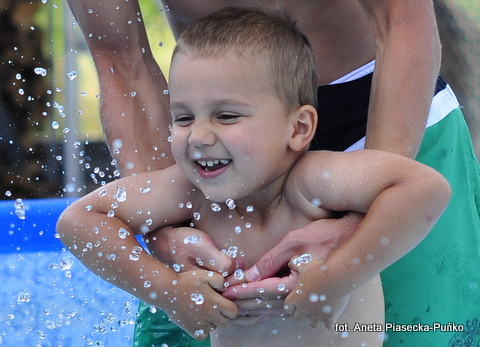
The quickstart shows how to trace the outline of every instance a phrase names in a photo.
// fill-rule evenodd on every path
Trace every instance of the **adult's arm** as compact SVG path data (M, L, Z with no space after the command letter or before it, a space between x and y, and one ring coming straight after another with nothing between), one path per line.
M376 45L376 64L373 77L366 136L366 148L380 149L410 157L415 158L422 140L437 77L439 73L441 58L441 47L434 13L433 2L429 0L358 0L362 7L371 25Z
M415 158L422 140L437 77L440 69L441 49L432 0L359 0L371 24L376 44L376 64L373 79L367 127L366 147L383 150ZM294 245L298 252L309 252L317 231L313 225L296 232L297 242L293 243L291 238L286 238L275 248L263 256L252 269L246 272L247 278L253 281L269 277L285 265L285 255L292 255Z
M100 83L100 115L107 142L121 172L122 176L154 169L162 169L174 163L168 140L170 119L168 94L164 94L168 84L153 57L149 45L138 1L104 0L99 1L87 0L67 0L70 7L83 32L95 63Z

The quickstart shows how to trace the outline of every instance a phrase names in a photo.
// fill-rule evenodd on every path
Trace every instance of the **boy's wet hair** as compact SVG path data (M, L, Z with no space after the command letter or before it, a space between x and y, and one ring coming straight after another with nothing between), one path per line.
M196 57L207 57L220 55L232 51L241 56L265 62L268 74L272 77L273 86L277 94L290 110L302 105L312 105L316 107L317 101L317 70L313 51L307 38L296 29L296 22L292 20L285 10L256 7L250 8L226 8L209 15L195 22L181 34L174 51L173 56L179 52L187 53Z

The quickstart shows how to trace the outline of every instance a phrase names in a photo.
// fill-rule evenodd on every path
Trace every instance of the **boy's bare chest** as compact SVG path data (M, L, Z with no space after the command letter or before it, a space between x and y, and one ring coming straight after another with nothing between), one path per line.
M259 258L276 245L291 231L302 227L311 222L312 220L298 212L296 213L282 205L270 213L259 219L255 211L247 212L240 214L224 210L215 212L213 211L204 211L197 216L198 220L192 220L195 227L207 233L214 241L218 249L222 250L232 257L241 257L245 262L247 267L253 265Z

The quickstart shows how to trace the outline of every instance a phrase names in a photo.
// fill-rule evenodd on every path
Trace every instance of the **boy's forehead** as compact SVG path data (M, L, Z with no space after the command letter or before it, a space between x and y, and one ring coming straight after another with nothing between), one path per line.
M255 59L251 56L234 49L230 49L225 51L208 54L198 54L190 52L178 51L172 58L170 74L170 84L176 84L180 74L184 78L188 79L194 75L200 74L207 78L216 79L218 78L227 79L233 75L239 77L238 82L245 82L259 84L268 83L263 86L270 87L272 82L268 73L269 70L264 62L264 59ZM185 73L189 70L192 74Z

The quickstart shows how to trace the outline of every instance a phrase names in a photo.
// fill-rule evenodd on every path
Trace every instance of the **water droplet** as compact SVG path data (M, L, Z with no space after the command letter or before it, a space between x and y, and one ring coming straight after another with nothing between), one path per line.
M193 217L194 219L198 221L199 219L200 221L201 217L200 213L196 212L194 212Z
M180 272L181 270L181 266L178 264L173 264L173 265L172 267L175 272Z
M107 214L107 217L111 218L115 216L115 212L113 210L109 210Z
M238 248L239 247L234 246L230 246L228 250L222 250L226 255L232 258L235 258L237 256Z
M18 91L18 92L20 95L24 95L25 93L24 89L20 88Z
M202 329L198 329L200 330L196 330L194 333L194 337L198 337L203 334L204 334L204 330Z
M52 128L56 130L59 129L59 125L60 126L58 122L57 121L53 121L51 127L52 125Z
M321 203L320 199L317 198L313 198L311 201L311 202L314 206L318 206L317 207L321 205Z
M281 283L282 284L279 284L277 288L278 288L279 291L285 291L286 287L285 284Z
M151 191L152 190L151 186L147 185L147 186L140 188L140 192L143 193L147 193Z
M118 235L121 239L125 239L127 236L128 235L130 234L129 231L122 227L120 227L120 229L118 231Z
M298 257L293 260L293 264L298 266L299 265L303 264L307 264L311 262L312 261L312 257L311 254L304 254Z
M106 188L103 189L98 192L99 197L103 197L103 196L107 195L108 192Z
M131 98L132 97L135 97L137 93L134 91L130 93Z
M221 211L221 209L220 205L216 203L212 203L211 206L212 211L217 212Z
M313 293L311 294L310 294L309 298L310 302L314 303L318 301L319 299L318 295L314 293Z
M192 156L193 156L193 159L196 160L200 159L202 156L201 152L197 151L195 151Z
M227 199L225 203L226 203L227 207L231 210L235 209L236 205L234 200L229 198L230 199Z
M247 212L251 213L252 212L254 211L254 207L252 206L247 206L246 211Z
M125 187L117 187L117 189L114 195L114 197L118 202L122 202L126 201L127 198L126 189Z
M322 310L323 312L328 314L329 313L332 311L332 307L328 305L327 305L323 307Z
M204 298L202 294L198 293L192 293L191 296L191 300L197 305L202 305L204 302Z
M237 269L234 273L234 277L239 280L242 280L244 278L244 274L242 269Z
M384 237L380 238L380 245L385 246L387 246L389 243L390 242L388 237Z
M78 73L77 72L73 70L73 71L70 72L66 75L69 80L74 80L78 75Z
M34 73L40 76L46 76L47 74L47 70L43 68L39 67L38 67L34 69Z
M152 284L151 281L147 280L144 282L144 287L147 288L151 287Z
M201 237L197 235L193 235L186 237L184 240L184 244L197 244L201 241Z
M120 149L123 145L123 141L120 139L115 139L112 143L113 148L116 149Z
M15 204L15 213L19 219L24 220L25 220L26 217L25 212L25 207L22 199L16 199Z
M66 270L70 270L72 267L74 263L73 259L70 257L64 257L60 262L60 270L64 271Z
M169 94L169 90L168 89L164 89L163 91L163 95L168 95Z
M19 292L17 298L17 304L26 303L30 302L31 298L31 295L27 292Z
M242 232L242 228L240 226L236 226L235 229L235 234L238 235Z

